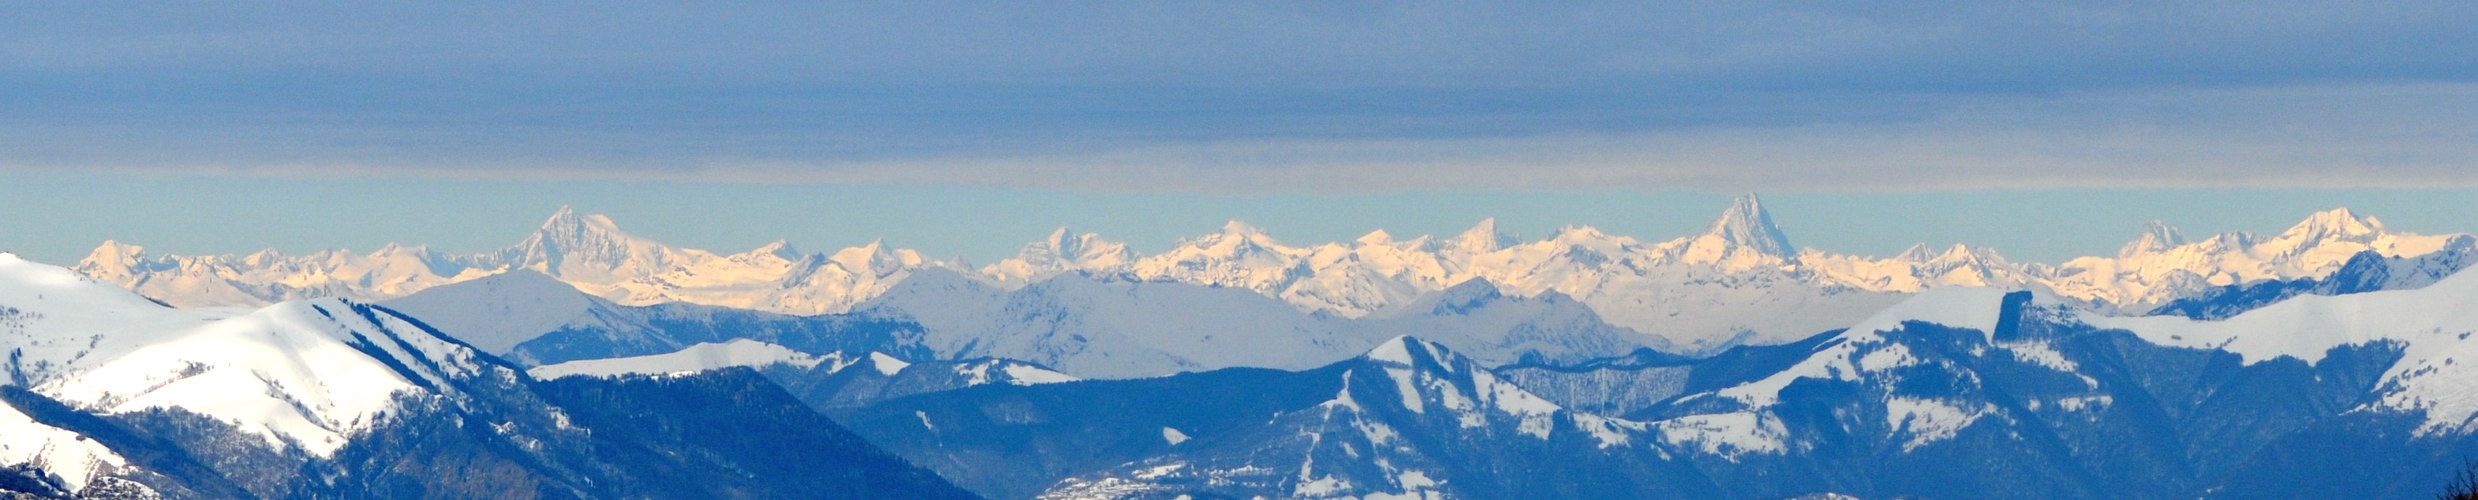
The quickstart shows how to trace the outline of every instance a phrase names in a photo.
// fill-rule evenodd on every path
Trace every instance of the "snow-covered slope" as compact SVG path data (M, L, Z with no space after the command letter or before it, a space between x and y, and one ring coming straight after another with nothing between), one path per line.
M762 367L780 364L801 368L813 367L823 363L832 364L838 369L851 363L836 355L818 356L800 352L778 345L747 339L736 339L720 343L700 343L672 353L631 357L579 360L530 368L528 373L538 379L553 379L568 376L590 376L611 377L629 375L666 375L699 372L734 367Z
M133 245L107 241L76 269L176 305L258 306L277 301L331 296L359 299L395 298L433 287L521 270L536 271L623 306L677 301L794 314L838 313L879 298L915 274L935 269L1006 293L1074 273L1099 281L1162 282L1250 291L1298 310L1351 318L1377 315L1473 279L1484 279L1513 296L1563 295L1590 307L1606 322L1635 330L1683 351L1712 352L1741 343L1776 344L1846 325L1922 290L1952 285L2036 290L2111 313L2138 313L2212 288L2261 280L2315 278L2332 273L2353 254L2370 251L2388 257L2413 257L2478 245L2467 235L2425 236L2387 230L2380 221L2341 209L2318 213L2279 235L2223 234L2193 241L2163 222L2148 225L2115 255L2077 258L2060 264L2015 263L1988 248L1960 245L1940 250L1918 247L1886 259L1798 248L1759 200L1750 195L1734 201L1703 233L1662 241L1639 240L1586 227L1567 227L1544 239L1526 242L1503 234L1488 220L1452 238L1402 237L1380 230L1351 241L1294 246L1239 220L1154 255L1142 255L1097 235L1061 229L1010 258L977 270L876 243L824 253L802 253L780 242L731 256L667 246L623 231L610 218L562 209L527 238L505 249L473 255L445 255L419 247L390 246L365 256L335 250L293 257L269 251L243 256L158 256Z
M546 383L395 310L334 298L284 302L258 309L173 309L72 271L0 253L0 350L8 351L6 387L0 387L0 466L41 474L56 493L113 498L283 498L672 497L817 495L869 498L966 496L933 476L884 455L803 407L778 388L748 374ZM802 451L795 455L712 437L682 438L716 428L740 428ZM669 413L669 404L701 405L699 412Z
M2091 317L2084 320L2096 326L2128 330L2155 344L2222 350L2238 354L2247 365L2285 357L2316 364L2337 347L2388 343L2402 348L2402 358L2383 373L2377 398L2359 408L2367 411L2420 412L2425 418L2418 432L2465 434L2478 428L2478 363L2460 363L2460 358L2478 360L2478 341L2471 338L2478 330L2478 273L2459 273L2421 289L2380 291L2332 296L2309 295L2296 297L2220 320L2208 321L2171 316L2127 317Z
M0 464L15 465L30 465L49 474L48 479L58 483L59 488L68 492L82 491L97 479L109 477L130 466L130 461L97 442L77 433L40 423L7 403L0 403Z
M0 256L0 336L11 340L11 381L54 398L95 411L118 413L173 407L220 420L262 437L274 448L295 447L314 455L331 454L356 432L370 428L397 395L417 390L415 380L363 350L436 349L420 357L446 363L458 359L458 348L442 341L429 345L368 344L385 330L419 331L409 324L382 325L339 313L353 306L337 299L285 303L258 310L177 310L155 304L117 287L90 280L65 269L29 262L12 255ZM424 365L430 370L472 370L470 366Z
M533 270L516 270L458 283L436 287L385 302L387 306L409 313L475 347L491 353L506 353L521 343L562 328L585 327L609 327L612 321L599 312L611 309L608 301L582 293L564 282Z
M1275 415L1259 427L1178 440L1170 453L1063 480L1039 496L1045 499L1103 499L1177 496L1315 498L1468 498L1669 496L1711 493L1704 486L1683 479L1684 468L1665 460L1668 452L1650 442L1648 425L1570 411L1520 389L1443 347L1414 339L1396 338L1379 345L1362 357L1341 364L1339 389L1325 402ZM1526 470L1522 477L1506 477L1503 470ZM1573 457L1592 457L1589 461L1564 460Z

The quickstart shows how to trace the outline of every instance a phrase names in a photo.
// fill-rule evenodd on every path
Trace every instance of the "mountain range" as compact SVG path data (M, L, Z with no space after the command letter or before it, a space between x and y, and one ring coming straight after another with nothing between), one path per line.
M0 395L0 458L13 472L0 488L41 498L724 498L728 497L973 498L971 494L870 445L750 371L701 372L671 377L566 378L547 382L390 308L333 298L286 302L255 310L171 308L71 271L0 254L0 339L7 339L7 382Z
M953 274L1003 291L1035 286L1065 274L1101 282L1161 282L1249 290L1302 311L1351 318L1378 315L1476 278L1523 298L1554 292L1584 303L1607 322L1659 339L1643 343L1707 355L1740 343L1783 343L1848 323L1921 291L1945 286L1988 286L2030 289L2107 312L2136 314L2219 287L2266 280L2310 279L2330 274L2362 251L2396 258L2470 249L2478 240L2466 235L2419 235L2386 230L2379 220L2340 209L2318 213L2274 236L2230 232L2191 242L2173 227L2154 222L2115 255L2076 258L2059 264L2013 263L1991 249L1961 245L1939 250L1918 246L1887 258L1837 254L1795 246L1753 195L1735 200L1702 234L1655 242L1569 226L1542 240L1524 242L1501 233L1490 220L1452 237L1398 238L1380 229L1353 241L1294 247L1237 220L1157 254L1143 256L1122 243L1062 228L999 262L978 268L876 243L825 253L802 253L781 242L731 255L672 247L624 232L610 218L562 209L514 246L479 254L445 254L417 246L389 246L365 255L335 249L296 257L269 250L246 255L154 255L135 245L107 241L74 267L81 272L176 306L257 306L282 301L330 296L375 301L515 270L534 270L621 305L684 302L798 315L852 311L886 295L913 275L929 271Z
M2156 223L2114 257L2019 265L1972 246L1874 259L1795 249L1751 196L1699 236L1650 245L1578 227L1530 244L1493 234L1289 248L1240 223L1149 257L1085 234L1032 245L1019 257L976 270L873 246L833 256L772 252L856 291L862 263L878 278L831 310L735 307L683 300L812 293L771 276L759 259L668 248L617 232L606 218L564 213L528 242L495 254L406 260L328 252L329 268L291 257L127 257L65 269L0 254L0 340L9 353L0 401L0 492L42 498L2094 498L2424 498L2478 460L2478 368L2457 361L2478 354L2478 255L2469 236L2400 235L2342 209L2321 213L2277 236L2222 235L2194 243ZM173 307L178 289L228 293L245 303L329 292L371 296L286 298L264 306ZM1623 296L1694 315L1627 325ZM251 284L221 258L294 277ZM1759 316L1772 329L1712 328L1714 318Z

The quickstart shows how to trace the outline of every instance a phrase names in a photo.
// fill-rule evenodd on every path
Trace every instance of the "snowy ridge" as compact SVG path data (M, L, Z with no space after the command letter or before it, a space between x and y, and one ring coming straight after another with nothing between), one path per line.
M0 403L0 464L14 465L23 464L35 466L45 471L67 491L74 492L84 489L97 478L110 475L130 465L128 460L97 442L75 433L40 423L8 404Z
M2478 341L2471 338L2478 330L2478 273L2458 273L2421 289L2380 291L2334 296L2309 295L2296 297L2213 322L2169 316L2133 317L2083 317L2094 326L2128 330L2156 344L2223 350L2238 354L2248 364L2282 357L2317 363L2334 347L2391 342L2404 348L2403 358L2382 374L2379 399L2360 408L2366 410L2425 412L2421 433L2469 433L2478 429L2478 368L2458 360L2478 358Z
M0 255L0 334L18 354L10 367L13 383L84 410L108 414L174 407L237 426L240 431L261 437L271 449L297 449L314 457L330 455L359 432L372 428L399 397L448 390L445 381L483 375L487 368L472 349L432 335L400 318L339 299L283 303L257 310L173 309L157 305L117 287L89 280L67 270Z
M1884 373L1921 363L1904 344L1892 342L1881 334L1904 328L1906 323L1918 322L1991 333L1996 330L2008 291L1985 288L1945 288L1927 291L1852 326L1791 367L1756 380L1706 393L1684 396L1679 401L1718 400L1717 411L1675 417L1653 423L1670 442L1734 460L1748 453L1778 454L1793 451L1779 416L1768 410L1782 401L1782 391L1800 379L1890 383ZM1888 401L1887 422L1899 424L1913 437L1902 445L1906 451L1949 437L1977 417L1950 404L1928 399L1895 397Z
M1279 300L1298 310L1354 317L1376 315L1457 284L1484 278L1514 295L1530 297L1555 292L1586 304L1608 321L1667 341L1683 351L1708 352L1736 344L1786 342L1855 321L1910 294L1946 285L2033 289L2113 313L2136 313L2217 286L2261 280L2320 277L2361 251L2403 258L2478 245L2468 236L2428 236L2388 231L2380 221L2341 209L2318 213L2276 236L2228 233L2193 241L2165 223L2150 223L2114 256L2082 257L2056 265L2010 262L1991 249L1958 245L1941 251L1920 247L1886 259L1797 249L1758 199L1751 195L1735 200L1702 234L1651 242L1582 227L1566 227L1544 240L1525 242L1505 235L1489 220L1451 238L1401 237L1379 230L1351 241L1293 247L1239 220L1155 255L1139 255L1120 243L1062 228L1006 260L976 269L876 243L824 253L802 253L780 242L731 256L670 247L625 232L610 218L563 209L517 245L479 255L444 255L419 247L391 246L365 256L336 250L295 257L269 251L243 256L156 256L134 245L107 242L77 266L78 271L178 305L255 306L282 300L330 296L377 300L514 270L538 271L617 304L638 305L675 301L798 314L841 312L876 298L916 273L939 269L1007 292L1075 273L1103 280L1161 281L1241 289Z
M573 361L530 368L528 373L538 379L547 380L570 376L612 377L630 375L667 375L691 373L735 367L760 367L778 364L807 368L826 363L838 368L850 364L838 354L818 356L800 352L778 345L749 339L738 339L720 343L699 343L673 353L644 356Z
M1275 414L1264 430L1239 442L1216 441L1201 448L1187 447L1197 441L1175 428L1161 431L1173 452L1099 473L1067 478L1038 498L1061 499L1150 497L1237 487L1226 494L1267 494L1289 498L1454 498L1458 474L1479 473L1458 469L1455 461L1471 451L1454 447L1510 447L1584 451L1596 455L1664 457L1646 424L1570 411L1497 378L1493 373L1442 346L1410 337L1395 337L1323 373L1339 374L1338 391L1328 400L1309 407Z

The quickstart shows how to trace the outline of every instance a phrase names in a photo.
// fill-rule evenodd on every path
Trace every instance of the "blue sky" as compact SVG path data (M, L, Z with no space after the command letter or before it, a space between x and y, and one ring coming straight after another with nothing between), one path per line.
M157 4L19 3L0 22L1 245L57 261L109 236L185 251L372 246L393 239L471 250L505 243L560 203L613 214L635 230L688 245L735 249L781 236L817 248L881 237L941 254L994 257L1062 222L1093 228L1151 248L1241 217L1303 242L1347 237L1370 228L1445 233L1490 214L1531 232L1575 222L1656 239L1693 230L1736 191L1768 193L1803 243L1834 250L1889 253L1912 240L1968 240L2039 260L2112 248L2139 221L2162 217L2195 230L2273 230L2313 209L2352 204L2413 230L2471 231L2467 195L2478 183L2478 12L2471 2L2404 2L2375 7L2326 2L2105 2L2028 6L1985 2L1479 3L1194 2L1184 3L715 2L688 6L632 2L252 2ZM1849 228L1842 218L1937 220L1912 227ZM2091 218L2029 227L2011 222L2081 213ZM705 216L774 216L723 226Z

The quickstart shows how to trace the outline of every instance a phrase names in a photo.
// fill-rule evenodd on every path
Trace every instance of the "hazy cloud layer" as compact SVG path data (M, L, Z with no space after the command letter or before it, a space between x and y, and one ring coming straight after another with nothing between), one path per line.
M2478 187L2478 54L2478 3L2440 2L2372 8L2311 2L2226 4L2178 2L2022 6L1967 2L1534 5L1370 3L1010 4L884 3L671 5L611 2L338 4L301 2L137 5L43 2L15 5L0 33L0 166L539 178L576 176L805 181L931 182L1075 189L1216 191L1570 187L1859 190L2078 187Z

